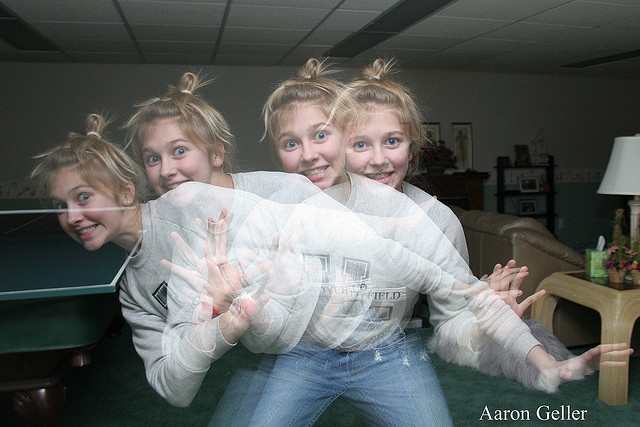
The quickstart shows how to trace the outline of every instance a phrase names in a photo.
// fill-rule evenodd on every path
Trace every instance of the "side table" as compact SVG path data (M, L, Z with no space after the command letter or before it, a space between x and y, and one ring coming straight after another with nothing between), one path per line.
M545 289L547 293L532 305L532 318L539 320L547 329L553 333L553 317L556 306L560 298L566 299L598 311L601 317L601 343L630 343L634 325L640 314L640 288L635 288L631 285L620 285L615 288L608 285L608 280L603 278L602 283L593 283L584 271L570 271L568 272L557 272L546 278L538 285L537 291ZM627 363L626 367L601 367L599 375L599 399L610 405L619 405L626 404L628 400L628 370L629 356L623 358Z

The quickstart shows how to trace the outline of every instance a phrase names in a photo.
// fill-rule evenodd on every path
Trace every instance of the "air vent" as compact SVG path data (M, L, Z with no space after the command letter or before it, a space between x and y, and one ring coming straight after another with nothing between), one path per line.
M39 33L26 24L3 6L0 4L0 37L8 43L20 50L31 51L58 51L59 49L56 45L44 37Z

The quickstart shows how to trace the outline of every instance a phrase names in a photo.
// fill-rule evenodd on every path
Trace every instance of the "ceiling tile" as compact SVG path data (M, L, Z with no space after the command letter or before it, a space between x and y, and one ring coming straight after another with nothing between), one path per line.
M506 21L479 19L456 18L433 16L419 22L402 33L406 35L424 35L442 37L463 37L470 38L480 36L510 24L510 21Z
M397 62L412 61L422 57L427 53L423 50L388 49L377 47L368 50L357 56L358 59L368 60L371 62L379 58L389 59L394 58Z
M464 38L438 37L430 36L406 35L402 34L391 38L388 40L380 44L379 47L391 49L397 48L398 49L422 49L434 51L446 49L466 41Z
M620 20L601 26L601 28L608 29L626 31L640 31L640 15L636 14L625 19Z
M322 57L326 51L330 48L330 46L312 45L303 45L295 47L288 56L294 56L292 57L302 58L306 57L307 59L313 57Z
M102 38L110 40L121 40L123 41L131 39L125 27L121 22L107 23L65 23L46 21L35 21L32 26L46 37L52 40L68 38L87 38L98 39Z
M272 66L279 65L278 63L281 58L278 56L263 55L257 56L233 55L216 55L215 65L231 65L244 66L253 64L259 61L267 66Z
M305 8L328 9L332 9L339 4L341 0L233 0L233 5L244 5L267 6L275 6L288 7Z
M16 50L12 52L0 52L0 61L27 62L69 62L69 57L61 52L26 51Z
M626 6L608 3L599 3L580 1L573 1L526 19L525 22L534 22L550 24L592 27L596 27L612 23L640 13L639 7Z
M128 1L121 1L120 3L127 20L130 25L139 24L172 25L183 26L208 26L212 27L219 26L222 20L225 8L225 4L198 3L176 2Z
M535 43L533 42L508 40L498 40L480 37L457 44L448 50L452 52L458 52L488 54L497 55L520 50L531 46Z
M1 39L0 40L0 52L18 52L18 50L12 45L8 43Z
M140 63L140 55L133 53L119 52L115 53L99 52L67 52L69 56L73 58L73 61L87 63Z
M536 14L543 12L560 5L567 3L568 0L484 0L480 1L474 0L459 0L455 2L439 11L436 16L480 19L503 20L515 22Z
M135 45L130 41L98 40L76 39L61 39L56 41L56 43L63 51L92 52L124 52L135 53L136 51Z
M140 41L139 45L143 52L147 53L178 53L201 54L214 53L215 43L192 42L170 41Z
M517 40L528 41L545 42L558 39L566 36L580 32L585 31L585 27L580 27L537 23L529 22L519 22L498 29L485 35L493 39Z
M318 28L318 30L327 31L357 31L378 17L378 14L373 12L363 12L344 10L338 10L330 15Z
M599 28L584 31L564 38L562 43L574 43L584 45L588 45L606 47L614 47L622 49L634 50L640 48L640 32L617 31Z
M398 2L398 0L346 0L341 4L339 9L347 10L366 11L382 12L388 10L392 6Z
M182 64L199 65L210 64L212 58L211 54L202 54L180 53L147 53L144 55L147 63L162 64Z
M316 26L319 22L326 17L329 11L324 9L313 9L278 7L254 6L235 5L231 5L227 22L227 25L231 27L275 28L280 29L284 28L298 30L310 30Z
M282 56L293 48L293 44L289 46L283 45L251 44L229 43L220 43L218 50L218 54L223 55L240 55L244 56L249 55L259 55L278 56Z
M2 0L2 3L23 19L28 20L71 22L120 22L120 18L112 0L96 0L90 1L64 0Z
M213 42L217 40L219 27L213 26L175 26L157 25L135 24L130 26L136 39L140 41L145 40L168 41L182 41L205 42Z
M256 28L227 27L224 32L222 42L229 43L254 43L258 41L265 44L276 44L295 45L310 33L304 30L299 30Z
M305 44L328 45L332 46L338 43L348 37L353 33L349 31L327 31L318 29L309 34L309 36L305 39L303 43Z

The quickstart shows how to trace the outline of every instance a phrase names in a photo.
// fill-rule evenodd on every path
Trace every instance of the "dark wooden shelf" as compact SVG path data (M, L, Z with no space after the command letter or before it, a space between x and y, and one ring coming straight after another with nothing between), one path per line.
M410 182L432 195L436 196L438 200L448 205L454 205L466 209L475 209L482 210L484 206L484 182L490 175L486 172L463 172L461 173L435 175L427 173L413 177Z
M543 206L544 211L530 214L515 214L523 217L544 218L546 227L550 232L555 234L555 169L554 157L549 155L549 163L545 165L517 166L502 166L497 162L498 166L495 167L497 172L497 190L495 194L497 198L497 211L500 213L506 213L505 208L505 199L513 197L519 197L523 198L530 197L537 197L537 200L544 201L545 206ZM546 184L549 191L524 192L519 190L505 190L505 171L514 169L522 170L527 169L545 169Z

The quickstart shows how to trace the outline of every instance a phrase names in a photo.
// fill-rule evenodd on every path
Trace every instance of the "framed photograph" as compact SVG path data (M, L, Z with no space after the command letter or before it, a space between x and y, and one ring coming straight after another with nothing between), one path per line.
M436 145L441 138L440 135L440 123L438 122L426 122L428 123L423 123L426 135L429 141L434 142Z
M451 136L454 154L457 159L457 165L459 169L468 170L473 170L473 148L472 127L472 123L451 123Z
M537 213L537 204L535 199L519 199L518 202L519 214L522 215L533 214Z
M516 166L531 166L531 161L530 156L529 149L528 145L514 145L516 158L515 163Z
M537 177L523 177L519 179L520 191L524 193L527 192L539 192L540 190L539 181Z

